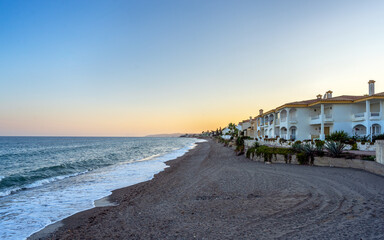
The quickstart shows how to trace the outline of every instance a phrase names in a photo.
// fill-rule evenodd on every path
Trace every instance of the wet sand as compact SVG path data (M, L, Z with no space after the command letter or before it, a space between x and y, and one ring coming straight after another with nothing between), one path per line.
M99 207L76 214L64 220L52 230L46 229L32 236L31 239L210 239L358 239L384 239L384 178L367 172L349 169L278 164L266 164L252 161L242 156L236 156L232 150L212 141L203 143L180 158L167 162L171 167L156 175L153 180L114 191L108 200L119 205L113 206Z

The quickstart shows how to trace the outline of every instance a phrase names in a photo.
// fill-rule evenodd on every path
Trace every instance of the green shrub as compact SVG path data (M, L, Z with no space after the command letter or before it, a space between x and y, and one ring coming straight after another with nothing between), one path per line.
M236 145L239 146L244 146L244 138L246 138L241 136L237 138L236 141Z
M307 159L307 163L313 164L314 162L314 157L316 152L316 148L312 145L308 143L302 145L302 152L306 155ZM310 159L310 163L309 161Z
M244 154L244 148L245 150L244 141L244 137L241 136L237 138L236 141L236 147L235 151L237 154L238 155Z
M375 156L362 156L362 160L371 161L375 161Z
M247 155L252 156L263 157L265 162L271 162L274 155L276 159L277 154L282 155L283 155L286 163L291 162L293 152L291 149L285 148L270 147L263 145L256 145L255 143L255 146L247 150Z
M320 140L316 140L315 142L316 150L316 155L320 156L324 156L324 150L323 152L325 142Z
M245 150L244 146L236 146L235 151L236 152L238 156L244 154L244 150Z
M320 140L316 140L315 142L316 148L321 148L322 149L324 147L325 143L325 141Z
M332 157L340 157L341 153L342 154L345 147L345 144L341 142L329 141L330 142L326 142L325 147L328 151Z
M291 149L295 152L297 152L297 153L302 151L302 146L300 141L297 141L291 145Z
M354 140L355 138L356 142L361 142L362 144L366 144L365 143L370 141L370 135L362 136L357 136L357 135L353 137Z
M257 148L252 147L248 149L246 153L246 157L250 159L254 156L256 149Z
M271 162L273 154L273 149L267 146L261 145L263 146L258 147L255 152L257 157L261 157L261 156L263 157L265 162Z
M376 135L372 137L372 141L375 142L377 140L384 140L384 134L379 134L381 135Z
M357 146L357 143L356 142L352 144L351 150L359 150Z
M344 143L345 142L349 140L350 138L348 134L344 131L336 131L330 134L331 135L326 136L326 140L329 141L335 141Z
M343 142L346 144L353 145L356 143L356 138L352 137L353 138L349 138L347 141Z
M296 154L297 160L301 165L308 164L308 158L304 152L301 152Z
M276 154L283 155L284 157L284 159L286 163L290 163L292 158L293 151L291 149L285 148L276 148L275 153Z
M246 153L246 157L252 159L256 152L256 149L260 147L260 146L259 142L256 141L253 145L253 146L248 149Z

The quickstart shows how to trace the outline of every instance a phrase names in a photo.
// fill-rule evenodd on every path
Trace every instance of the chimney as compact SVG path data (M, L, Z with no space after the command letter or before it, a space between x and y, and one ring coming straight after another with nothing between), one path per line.
M320 95L319 93L316 97L318 98L316 99L321 99L322 97L321 93Z
M371 96L375 94L375 87L374 89L375 85L374 87L375 83L375 81L373 80L369 80L368 85L369 83L369 96Z
M260 109L259 111L259 115L262 115L263 113L263 109Z
M330 90L326 92L327 99L330 98L332 98L332 93L334 93Z

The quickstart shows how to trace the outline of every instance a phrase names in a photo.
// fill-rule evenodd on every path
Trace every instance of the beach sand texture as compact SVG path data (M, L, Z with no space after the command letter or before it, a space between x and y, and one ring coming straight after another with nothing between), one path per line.
M273 238L294 239L384 239L384 178L367 172L350 169L260 163L251 161L243 156L235 156L234 151L210 140L200 144L182 157L168 162L171 167L156 175L153 180L114 191L109 200L117 202L119 206L107 207L99 207L76 214L64 220L56 232L32 235L31 239L201 239L269 239Z

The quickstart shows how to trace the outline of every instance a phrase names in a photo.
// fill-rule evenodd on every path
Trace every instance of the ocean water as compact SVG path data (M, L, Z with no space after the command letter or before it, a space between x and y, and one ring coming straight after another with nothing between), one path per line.
M94 201L110 195L112 190L149 180L156 174L167 167L164 162L181 156L202 140L187 138L107 138L85 137L0 137L0 239L24 239L48 225L81 211L94 207Z

